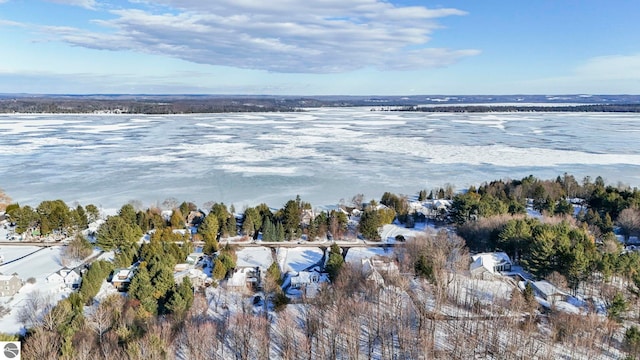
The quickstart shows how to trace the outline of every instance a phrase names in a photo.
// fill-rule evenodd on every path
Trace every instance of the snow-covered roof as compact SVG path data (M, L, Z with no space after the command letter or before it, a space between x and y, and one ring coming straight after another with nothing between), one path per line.
M472 256L473 261L470 267L470 270L473 271L479 268L484 268L493 273L496 266L507 265L511 265L512 263L509 257L506 253L502 252L491 252L489 253L480 253Z
M8 281L17 276L13 275L0 275L0 281Z
M123 269L116 269L112 278L112 281L130 281L133 275L133 271L130 269L125 269L127 268Z
M558 294L563 295L567 295L567 294L559 289L549 282L545 280L540 280L542 281L538 281L532 282L532 284L536 290L537 290L541 293L546 297L552 295Z
M247 276L246 268L242 268L244 269L239 269L235 271L232 275L227 281L227 286L236 287L241 287L246 286Z
M433 205L436 208L442 208L451 207L452 202L451 200L439 199L438 200L434 200Z
M291 283L292 285L303 284L308 284L318 282L320 281L320 273L316 272L314 272L300 271L297 276L291 277Z

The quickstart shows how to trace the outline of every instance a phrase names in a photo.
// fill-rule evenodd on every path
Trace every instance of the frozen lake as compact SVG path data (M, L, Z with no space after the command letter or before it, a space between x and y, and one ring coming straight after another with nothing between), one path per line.
M278 208L298 194L315 206L335 204L362 192L367 200L380 198L385 191L412 195L423 189L433 189L449 183L458 189L500 178L520 178L531 174L544 180L568 172L581 181L584 176L603 176L608 184L620 182L634 186L640 185L640 114L548 113L437 114L401 112L373 112L366 108L326 108L297 113L239 113L153 116L137 115L6 115L0 115L0 186L17 202L34 205L43 200L62 199L71 205L76 201L84 205L91 203L106 208L117 208L131 200L140 200L146 207L170 198L203 204L211 200L234 205L238 208L263 202Z

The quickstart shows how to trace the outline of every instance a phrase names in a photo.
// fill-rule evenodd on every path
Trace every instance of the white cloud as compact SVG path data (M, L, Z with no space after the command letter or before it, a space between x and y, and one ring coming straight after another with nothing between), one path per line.
M574 93L611 94L637 94L640 87L640 54L626 55L615 55L598 56L587 59L581 64L576 66L568 75L524 81L515 85L529 90L525 93L565 94ZM511 93L524 92L517 88L506 91Z
M95 0L47 0L47 1L60 4L66 5L77 6L89 9L96 9L97 3Z
M440 26L435 20L448 16L466 14L458 9L430 9L420 6L403 7L379 0L324 0L308 1L290 0L264 1L242 0L221 0L213 2L197 0L162 0L151 3L144 9L123 9L111 11L113 19L93 21L98 25L103 26L107 32L93 32L83 29L63 27L46 27L47 34L70 44L94 49L125 50L169 56L197 63L289 73L327 73L342 72L369 67L381 69L417 69L449 65L464 57L476 55L479 51L470 49L456 50L427 47L431 34ZM91 0L50 0L68 3L95 3Z
M640 54L632 55L617 55L601 56L588 59L585 63L576 69L576 75L582 77L609 80L629 80L631 79L640 80Z

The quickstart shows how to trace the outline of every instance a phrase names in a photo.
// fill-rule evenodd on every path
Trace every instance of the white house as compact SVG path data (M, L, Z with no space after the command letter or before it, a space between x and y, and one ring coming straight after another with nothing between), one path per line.
M292 276L290 279L291 289L298 289L304 292L305 296L310 297L310 298L315 297L320 289L321 284L329 282L329 279L327 273L322 273L315 271L300 271L296 276Z
M296 276L291 277L291 287L298 289L310 284L315 283L319 283L321 278L321 273L317 272L300 271Z
M76 269L72 269L64 268L58 271L58 273L63 277L63 281L66 285L67 287L71 288L75 288L79 287L81 280L81 274L79 270Z
M55 272L49 275L45 278L46 282L51 283L64 283L64 276L61 275L60 272Z
M500 273L500 272L511 271L512 263L508 255L503 252L491 252L489 253L480 253L472 256L472 262L470 266L470 271L472 276L480 278L487 278Z
M569 295L559 289L555 286L546 280L537 281L530 282L536 294L545 300L552 304L558 301L566 301Z

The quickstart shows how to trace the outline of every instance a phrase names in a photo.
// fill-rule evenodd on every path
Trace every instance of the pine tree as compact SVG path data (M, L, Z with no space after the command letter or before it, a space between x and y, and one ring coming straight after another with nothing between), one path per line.
M212 242L213 240L217 240L219 228L219 223L217 218L215 214L209 213L204 219L202 223L198 226L198 232L203 238L204 242Z
M149 273L151 277L151 283L154 288L154 298L159 299L166 296L167 292L175 285L175 281L173 275L173 271L171 267L167 264L163 262L159 262L152 265L149 270Z
M552 266L553 257L556 252L554 248L554 240L555 234L551 228L544 227L539 230L537 235L535 235L531 243L529 254L523 261L523 263L531 273L539 277L543 278L555 270Z
M263 223L263 241L268 241L266 242L275 241L276 237L275 236L275 228L273 224L269 218L266 218Z
M236 220L234 216L230 216L227 218L226 225L226 232L228 236L236 236L237 234L237 227Z
M617 292L610 304L607 307L608 314L608 318L617 322L620 323L622 322L622 317L624 313L628 309L628 305L621 292Z
M275 236L274 234L275 239L273 240L280 242L280 241L284 241L286 237L285 230L285 228L281 222L278 222L275 227Z
M331 247L331 249L329 253L329 257L325 267L331 281L334 281L339 273L344 263L344 260L342 256L340 247L334 243Z
M154 297L154 289L146 266L141 265L132 279L128 291L129 297L133 299L139 300L143 308L148 312L156 315L158 308L157 298Z
M170 220L171 228L176 229L184 228L185 226L185 220L183 214L180 210L181 209L177 208L173 210Z
M214 262L213 277L217 280L221 280L225 277L227 270L225 266L219 258L216 258Z

